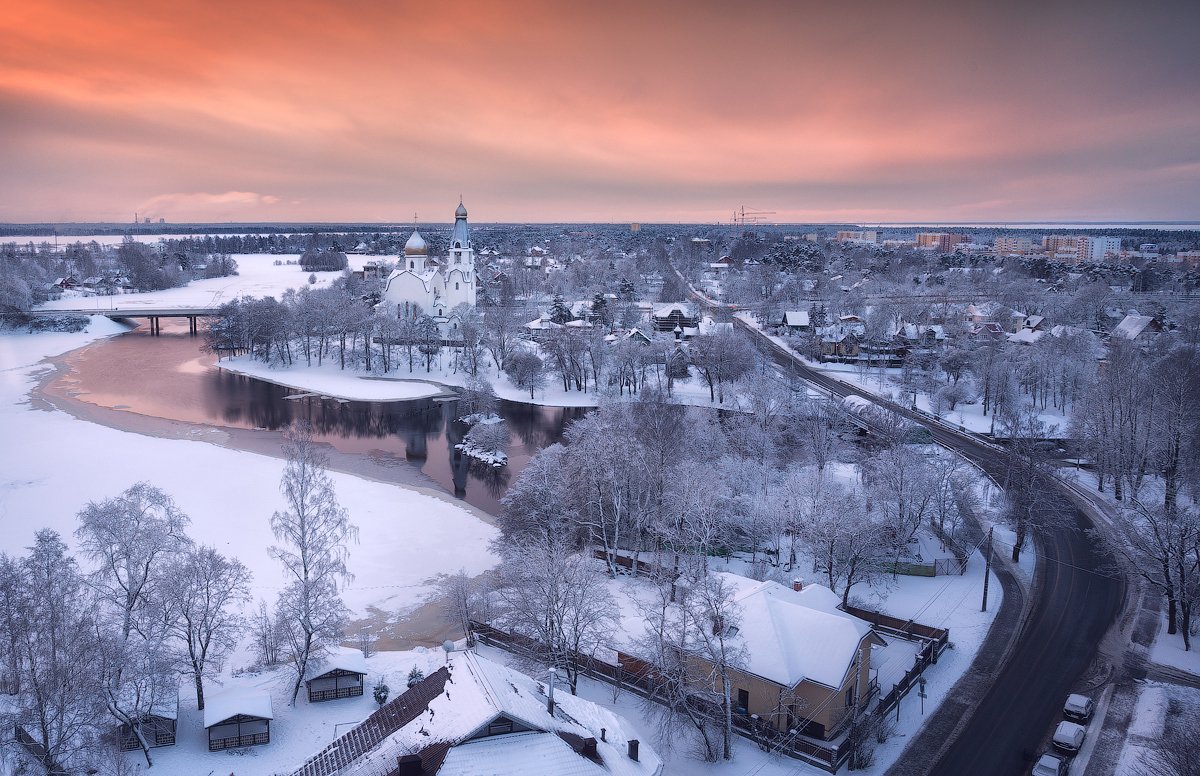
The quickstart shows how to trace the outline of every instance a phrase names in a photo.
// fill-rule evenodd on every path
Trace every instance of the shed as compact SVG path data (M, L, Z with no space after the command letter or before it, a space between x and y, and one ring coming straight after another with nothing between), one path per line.
M305 681L309 702L321 702L359 696L363 695L365 678L367 671L365 660L360 651L341 649L325 659L310 664Z
M270 723L273 718L273 709L270 694L264 691L230 693L207 699L204 714L204 726L207 732L209 751L220 751L226 749L268 744L270 740Z
M175 745L176 741L176 726L178 717L179 695L177 686L174 691L152 705L150 709L138 719L136 725L122 724L118 729L118 744L121 750L126 751L139 749L140 745L137 733L141 733L142 738L150 748Z

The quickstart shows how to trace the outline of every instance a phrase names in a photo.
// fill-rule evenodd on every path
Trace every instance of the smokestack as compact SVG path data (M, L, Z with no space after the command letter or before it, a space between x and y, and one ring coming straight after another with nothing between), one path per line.
M639 741L636 739L632 739L628 741L628 755L631 760L638 761L639 759Z
M802 591L803 587L803 581L797 577L792 580L792 589L798 592Z

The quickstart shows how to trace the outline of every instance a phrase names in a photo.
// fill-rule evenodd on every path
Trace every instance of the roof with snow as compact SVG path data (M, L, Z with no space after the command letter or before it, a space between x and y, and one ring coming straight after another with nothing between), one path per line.
M263 691L236 691L205 697L204 725L206 729L239 715L243 715L265 719L273 719L273 709L270 693Z
M307 668L305 678L309 680L338 669L348 672L362 674L368 674L366 662L360 650L340 647L317 660L309 661Z
M784 324L790 327L806 327L810 325L809 311L788 311L784 313Z
M1153 321L1152 316L1145 316L1134 314L1129 314L1112 330L1111 335L1132 341L1142 334Z
M606 776L607 770L576 752L565 740L551 733L537 732L524 732L501 737L471 741L449 750L438 773L460 776L495 776L499 774L520 774L524 776Z
M737 575L721 572L720 576L735 588L735 601L742 609L736 638L745 645L747 653L746 670L787 687L791 687L805 680L835 688L842 686L864 638L878 639L877 643L883 643L866 622L837 608L840 599L832 590L812 583L799 592L773 581L758 582Z
M1016 332L1007 336L1007 341L1022 344L1033 344L1039 341L1046 333L1046 331L1029 328L1024 328Z
M627 742L636 736L621 718L594 703L572 695L561 686L555 694L556 713L547 713L547 684L467 651L453 654L448 677L434 695L400 719L404 723L350 763L338 763L337 776L378 776L393 772L399 757L420 754L427 765L438 763L442 774L541 774L639 776L658 774L662 763L652 749L642 744L637 762L627 757ZM428 679L381 708L360 727L368 729L376 715L386 714L393 704L403 705L408 694L426 685ZM580 754L573 745L593 737L598 742L595 760ZM490 725L502 718L513 723L512 731L488 735ZM324 752L311 759L309 763L319 762ZM606 741L600 741L602 727L606 733Z

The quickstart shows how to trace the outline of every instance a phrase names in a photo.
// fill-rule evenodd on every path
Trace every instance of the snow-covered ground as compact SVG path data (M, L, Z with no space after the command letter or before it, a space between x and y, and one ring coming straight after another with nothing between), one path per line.
M1171 635L1167 633L1167 615L1164 607L1160 615L1159 628L1149 656L1150 661L1156 664L1171 667L1185 671L1200 677L1200 635L1192 636L1192 647L1191 651L1185 651L1182 636L1178 635Z
M114 308L214 307L242 296L260 297L281 295L287 289L305 286L310 273L303 271L298 264L286 264L299 260L298 254L236 254L231 257L238 263L238 276L195 280L181 287L149 292L120 294L112 296L90 296L66 295L62 298L48 302L37 309L46 310L89 310L102 311ZM342 276L340 272L319 272L313 289L328 285Z
M283 579L277 563L270 559L266 550L274 541L268 523L271 514L284 506L278 488L283 460L204 443L207 435L223 433L216 429L193 431L195 441L143 436L85 422L60 412L32 409L27 395L40 374L51 366L38 363L45 357L67 352L97 338L123 332L125 327L98 316L84 334L0 334L0 501L0 551L22 555L38 528L51 527L71 542L78 512L88 501L110 498L142 479L167 491L191 519L190 537L240 559L254 573L253 594L272 600ZM411 610L429 598L435 577L462 569L475 575L495 565L487 545L497 531L456 503L411 489L331 472L338 498L360 530L359 543L350 547L349 567L356 577L344 592L347 604L360 615L371 605L393 615Z
M340 369L338 359L326 359L324 364L307 366L301 363L288 368L277 368L246 356L220 360L215 364L218 368L310 393L355 401L396 401L426 398L447 394L446 390L436 383L415 378L399 377L394 373L387 376L371 376Z
M265 692L271 696L273 716L269 744L219 752L209 752L203 721L204 712L196 710L195 696L186 681L182 682L176 745L152 749L153 769L145 769L145 758L140 751L125 753L125 761L140 772L160 776L195 776L230 773L239 776L269 776L289 773L377 709L371 689L381 676L394 697L406 690L406 676L415 665L427 676L445 662L443 650L418 648L414 650L378 652L366 659L367 676L363 696L309 704L302 690L295 707L289 705L295 675L286 667L222 677L220 685L206 686L206 699L226 693Z

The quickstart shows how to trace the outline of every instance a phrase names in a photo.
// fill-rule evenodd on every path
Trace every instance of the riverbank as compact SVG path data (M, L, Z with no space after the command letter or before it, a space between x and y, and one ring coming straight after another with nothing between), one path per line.
M87 502L113 496L141 479L166 489L192 519L191 536L241 559L255 574L253 595L271 601L283 580L265 550L272 542L267 517L283 505L276 489L282 469L278 432L217 427L106 408L71 395L82 388L69 379L72 360L86 357L87 346L128 329L101 318L85 335L0 335L0 418L6 431L6 444L0 455L0 551L21 554L38 528L50 527L71 542L76 514ZM439 575L463 569L474 576L495 564L487 545L496 534L491 516L431 487L409 463L382 456L355 455L331 449L331 467L338 496L360 529L360 543L350 548L351 569L357 577L344 593L348 606L381 637L381 646L395 647L438 644L447 632L433 600Z
M217 360L216 368L304 392L350 401L388 402L441 397L456 397L455 393L444 385L431 380L357 374L352 370L343 370L332 358L322 364L306 365L299 364L285 368L277 368L245 356Z

